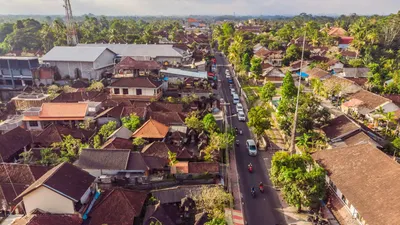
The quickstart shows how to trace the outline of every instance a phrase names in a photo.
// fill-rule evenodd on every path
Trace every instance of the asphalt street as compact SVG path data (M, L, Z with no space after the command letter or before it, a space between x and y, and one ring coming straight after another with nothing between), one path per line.
M247 139L251 138L249 129L245 122L240 122L235 114L236 112L236 107L233 103L228 81L225 76L225 70L227 68L228 63L224 57L218 54L216 56L218 68L218 75L221 82L220 87L225 101L230 104L227 108L228 120L234 129L236 127L244 132L236 137L240 143L239 147L235 146L235 153L239 179L240 188L243 198L242 197L244 216L248 225L281 225L286 224L286 222L282 212L282 206L277 193L272 187L266 166L270 163L270 158L265 158L265 152L261 153L256 156L249 156L245 144ZM260 193L258 189L258 185L261 181L264 183L264 193ZM251 187L256 187L256 196L254 199L251 195ZM247 166L250 162L253 166L253 173L249 173ZM237 94L237 87L234 86ZM247 121L247 112L245 116Z

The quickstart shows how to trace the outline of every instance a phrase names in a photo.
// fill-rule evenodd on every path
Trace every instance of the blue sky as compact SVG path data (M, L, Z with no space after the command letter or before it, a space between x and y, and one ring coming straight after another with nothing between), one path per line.
M349 14L354 12L358 14L384 14L397 13L400 9L400 0L295 0L70 0L71 2L74 14L78 15L92 13L98 15L188 15L193 14L216 15L230 15L235 12L238 15L294 15L303 12L314 14ZM52 15L64 13L63 0L0 0L0 14L33 14Z

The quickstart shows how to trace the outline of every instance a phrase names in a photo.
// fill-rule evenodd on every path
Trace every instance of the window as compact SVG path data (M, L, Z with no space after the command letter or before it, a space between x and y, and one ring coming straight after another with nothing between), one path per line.
M342 198L341 198L343 202L347 205L348 203L346 198L345 195L342 195Z
M37 121L29 121L29 126L32 127L38 127L39 125Z
M114 94L120 94L120 89L118 88L114 88Z
M136 89L136 95L142 95L142 89Z
M20 75L23 75L23 71L24 70L20 69Z
M125 95L129 94L129 93L128 89L124 88L123 91L124 96Z

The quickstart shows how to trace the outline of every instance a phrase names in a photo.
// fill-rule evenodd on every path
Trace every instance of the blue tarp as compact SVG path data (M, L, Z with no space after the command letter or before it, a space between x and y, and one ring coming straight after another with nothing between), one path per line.
M303 78L307 78L309 75L307 73L303 72L299 73L301 72L295 72Z

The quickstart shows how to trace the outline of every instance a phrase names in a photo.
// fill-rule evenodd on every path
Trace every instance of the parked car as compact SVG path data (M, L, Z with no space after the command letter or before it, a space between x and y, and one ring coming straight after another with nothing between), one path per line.
M245 115L243 111L238 111L237 116L238 114L238 120L241 121L246 121L246 119Z
M246 147L248 150L249 155L252 156L256 156L257 154L257 149L255 141L252 139L248 139L246 142Z
M228 79L228 83L233 84L233 80L232 79Z
M236 95L236 92L234 88L230 88L231 94L232 97L235 93Z
M226 77L227 79L231 79L230 73L229 75L227 72Z
M233 103L235 104L240 103L240 100L238 95L236 94L234 94L233 97Z
M244 111L243 106L241 103L237 103L236 105L236 109L238 112L241 111L243 112Z
M229 69L226 69L225 72L227 74L231 73L230 72Z

